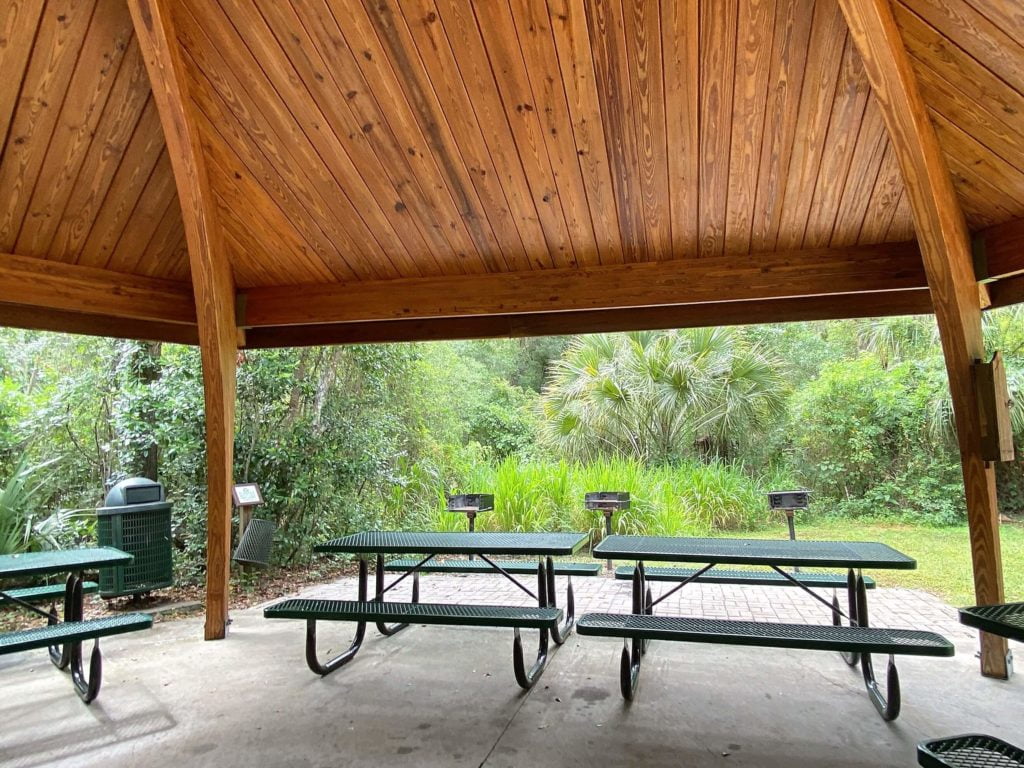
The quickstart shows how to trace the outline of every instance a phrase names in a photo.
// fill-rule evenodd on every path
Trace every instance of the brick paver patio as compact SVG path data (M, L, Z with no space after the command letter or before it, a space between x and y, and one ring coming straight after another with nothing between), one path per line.
M796 587L780 587L689 584L661 603L656 611L669 615L820 624L831 620L827 608ZM956 610L938 597L920 590L896 588L878 588L867 593L871 624L875 625L935 631L955 641L976 637L975 633L958 622ZM457 602L512 605L531 605L533 599L499 574L423 574L421 578L421 602ZM631 583L603 576L573 579L577 617L587 612L629 613L631 606ZM355 599L357 579L348 576L332 583L308 588L301 592L302 597ZM389 600L408 600L410 595L411 579L407 580L387 594ZM556 587L558 604L564 608L566 577L558 577ZM655 599L673 587L670 583L650 582ZM520 575L524 584L535 590L535 578ZM831 601L831 590L816 590L822 596ZM840 604L845 607L845 594L840 594ZM390 581L397 574L389 574Z

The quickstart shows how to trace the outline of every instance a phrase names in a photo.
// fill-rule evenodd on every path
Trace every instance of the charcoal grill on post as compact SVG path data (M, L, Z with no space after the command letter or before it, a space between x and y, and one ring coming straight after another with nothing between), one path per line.
M794 510L809 508L809 492L805 490L792 490L790 491L773 491L768 493L770 509L783 511L786 517L790 541L796 541ZM793 572L800 572L798 566Z
M630 509L630 492L597 491L599 492L586 492L585 497L585 509L602 511L605 521L605 533L610 536L612 532L612 518L615 512ZM610 558L606 563L606 570L611 571L614 566Z
M446 495L448 512L462 513L466 515L468 523L468 530L474 533L476 516L481 511L494 510L494 498L493 494L468 493L464 494ZM468 558L473 559L472 555Z

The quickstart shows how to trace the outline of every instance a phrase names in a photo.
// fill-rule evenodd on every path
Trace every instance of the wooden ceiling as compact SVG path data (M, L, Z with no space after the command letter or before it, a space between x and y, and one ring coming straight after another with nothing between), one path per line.
M751 298L728 290L730 261L750 269L748 254L783 254L786 264L877 261L891 252L856 247L914 240L913 221L885 124L835 0L402 0L178 0L171 5L191 113L198 129L220 243L238 289L256 298L305 293L292 285L366 283L367 296L386 295L391 280L404 291L480 288L470 310L433 310L432 315L501 313L515 307L486 308L491 283L473 283L473 275L512 273L528 294L531 274L549 271L566 279L598 273L615 291L616 266L658 261L686 276L703 259L725 300ZM167 281L189 281L189 260L174 179L146 69L128 10L120 0L0 0L0 253ZM1024 220L1024 10L1013 0L902 0L892 5L971 230ZM389 311L341 314L344 320L406 318L409 305ZM266 319L267 325L318 321L309 311L299 319ZM18 304L18 294L0 291L0 302ZM600 296L589 303L568 309L600 309Z

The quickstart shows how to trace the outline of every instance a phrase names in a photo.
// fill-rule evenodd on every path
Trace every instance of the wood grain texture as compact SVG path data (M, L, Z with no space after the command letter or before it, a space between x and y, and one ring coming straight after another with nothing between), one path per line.
M925 268L927 272L948 373L964 476L977 601L981 604L1004 602L994 467L983 460L980 448L981 428L971 368L972 362L985 358L978 287L973 270L970 242L966 225L942 152L888 0L839 0L880 105L904 179L905 193L912 211ZM981 661L982 674L1006 678L1006 641L983 633Z
M534 336L735 325L929 313L931 309L930 293L926 288L821 297L817 296L754 301L587 311L538 313L481 317L440 318L252 328L246 332L246 347L261 348L338 344Z
M1024 218L990 227L975 234L975 240L980 240L983 245L984 254L985 274L979 276L980 279L1002 278L1024 272Z
M129 6L139 43L148 69L177 184L188 243L204 379L206 428L208 509L207 528L206 640L225 637L228 617L235 392L235 366L237 331L235 321L235 291L230 267L222 249L220 230L213 218L213 204L197 127L192 116L185 75L170 13L170 4L164 0L130 0Z
M190 324L195 323L195 307L188 284L124 274L8 254L0 254L0 301L43 309L65 310L124 319Z
M247 291L246 326L340 322L440 316L505 314L674 304L924 287L925 278L914 243L862 247L844 250L826 249L740 256L711 257L576 269L545 270L538 272L364 282L357 285L317 285L258 288Z
M70 334L194 345L198 344L198 332L195 324L169 323L136 319L127 320L107 315L86 314L48 307L44 308L0 302L0 326ZM185 285L186 292L192 290Z

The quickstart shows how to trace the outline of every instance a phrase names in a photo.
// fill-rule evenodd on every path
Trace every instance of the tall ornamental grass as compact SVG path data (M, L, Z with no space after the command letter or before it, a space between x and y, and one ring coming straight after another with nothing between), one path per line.
M605 527L601 513L584 509L584 494L588 491L629 491L632 508L613 517L615 532L640 535L704 535L716 530L743 530L761 527L774 519L767 507L766 492L778 483L786 484L784 478L752 478L736 464L688 462L652 467L634 459L608 458L585 463L542 461L520 461L512 457L497 463L481 461L469 465L455 488L441 488L419 495L419 509L406 509L406 520L412 527L423 526L436 530L465 530L465 516L444 511L444 491L494 493L495 510L480 513L476 521L476 530L520 532L577 530L594 532L598 537Z

